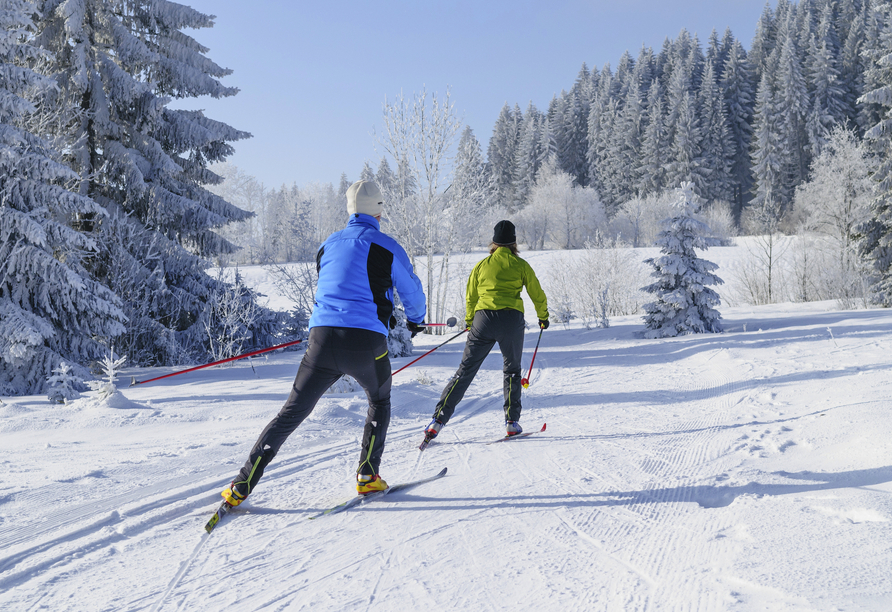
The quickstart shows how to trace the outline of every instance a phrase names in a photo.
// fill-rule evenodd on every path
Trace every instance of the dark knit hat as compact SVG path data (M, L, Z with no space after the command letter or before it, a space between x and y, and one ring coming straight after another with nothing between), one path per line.
M515 243L516 241L515 227L513 223L507 220L502 220L495 225L492 242L498 245L509 245Z

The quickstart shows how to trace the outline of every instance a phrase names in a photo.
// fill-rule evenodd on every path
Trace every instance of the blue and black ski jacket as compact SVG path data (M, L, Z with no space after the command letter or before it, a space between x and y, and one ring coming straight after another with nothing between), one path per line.
M350 217L346 228L329 236L319 249L316 258L319 277L315 298L315 307L309 322L309 328L321 326L361 328L388 335L389 321L394 309L393 298L394 287L398 291L408 320L415 323L423 322L426 312L425 298L420 281L414 272L407 254L395 240L380 231L379 223L374 217L364 214L355 214Z

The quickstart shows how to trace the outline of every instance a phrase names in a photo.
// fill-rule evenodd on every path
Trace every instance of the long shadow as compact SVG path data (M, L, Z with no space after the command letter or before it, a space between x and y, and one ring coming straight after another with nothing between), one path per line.
M856 334L861 338L884 333L884 327L892 327L892 311L876 310L840 311L802 314L801 318L783 316L772 319L753 319L743 316L722 320L727 332L722 334L693 334L665 340L646 340L638 336L644 331L644 325L622 324L603 330L591 330L583 333L592 335L591 342L597 342L599 335L626 338L635 345L616 349L598 349L583 351L594 356L609 354L613 358L622 358L624 350L636 358L647 355L660 356L668 354L673 356L684 355L685 351L701 351L714 346L725 347L748 346L760 341L795 340L824 340L832 343L831 333L826 330L830 327L836 340ZM547 333L554 335L571 335L579 343L580 331L573 329L556 329ZM848 323L842 328L832 329L842 323L854 320L865 323L856 325ZM746 331L741 331L745 325L751 328ZM543 339L543 347L547 347Z
M690 402L692 393L688 390L677 390L647 389L618 393L599 393L597 388L576 393L564 393L554 396L542 396L537 398L537 407L550 407L589 406L594 402L599 403L620 404L624 403L647 404L657 403L664 404ZM859 373L873 371L886 371L892 369L889 364L873 364L865 366L843 368L836 370L823 370L807 372L798 372L770 377L733 381L707 389L716 402L723 395L756 389L766 386L781 386L792 383L817 380L826 380L858 375ZM705 391L701 389L697 392L701 394Z
M892 482L892 465L879 468L832 473L818 472L776 472L775 475L804 482L795 484L764 484L752 482L738 486L724 486L702 485L644 489L633 491L611 491L588 494L554 495L523 495L483 497L457 497L443 498L427 497L409 493L395 495L387 500L391 502L401 501L408 506L400 504L395 507L378 507L371 505L361 511L426 510L442 510L446 503L449 510L480 510L486 506L497 507L511 506L526 509L538 509L576 507L613 507L630 506L647 503L693 502L707 509L727 507L742 495L779 496L840 489L869 487Z

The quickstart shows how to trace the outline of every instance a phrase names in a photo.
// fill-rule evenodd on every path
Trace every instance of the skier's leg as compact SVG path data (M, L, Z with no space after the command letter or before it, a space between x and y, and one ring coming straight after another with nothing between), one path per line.
M301 362L288 398L283 407L264 429L253 446L248 459L232 484L242 496L247 496L254 488L262 476L265 468L276 455L279 449L288 437L312 411L321 396L342 374L333 367L330 356L330 350L327 346L329 328L313 328L310 332L307 351Z
M505 421L518 421L521 415L522 369L522 360L524 329L523 313L515 310L504 310L499 312L499 347L503 357L503 385Z
M444 424L448 422L453 414L456 406L460 402L483 362L495 343L495 339L489 332L489 321L494 311L477 311L474 321L469 333L459 368L447 384L443 391L434 411L433 418Z
M392 378L386 337L375 332L358 329L352 329L345 333L343 344L338 350L336 359L339 369L354 377L366 392L369 404L366 421L363 432L362 445L357 473L364 475L377 475L384 448L391 411L391 384Z

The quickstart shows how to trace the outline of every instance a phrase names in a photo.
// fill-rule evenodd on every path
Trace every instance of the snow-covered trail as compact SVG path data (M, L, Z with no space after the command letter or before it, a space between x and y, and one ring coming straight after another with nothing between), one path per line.
M138 407L113 410L89 400L54 408L42 398L4 398L0 410L3 473L0 491L0 606L16 610L469 610L892 610L888 571L892 564L892 400L892 311L822 311L828 304L731 309L725 314L727 333L657 341L639 340L640 318L617 318L610 330L552 329L545 332L524 402L523 424L527 430L548 422L547 432L501 444L484 444L502 434L501 356L494 350L442 435L421 455L416 448L437 396L458 363L463 344L450 343L394 379L393 416L381 473L393 483L449 469L448 477L315 522L306 518L351 496L365 406L359 392L327 396L282 449L255 494L208 537L202 528L260 430L282 403L300 358L299 352L191 375L121 391ZM527 362L538 332L527 334Z

